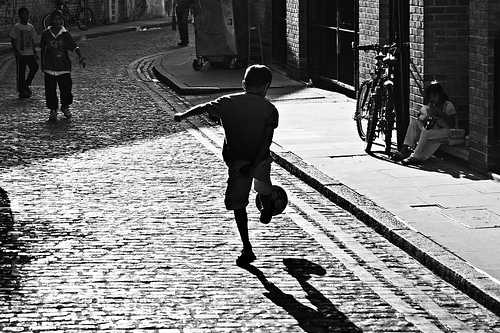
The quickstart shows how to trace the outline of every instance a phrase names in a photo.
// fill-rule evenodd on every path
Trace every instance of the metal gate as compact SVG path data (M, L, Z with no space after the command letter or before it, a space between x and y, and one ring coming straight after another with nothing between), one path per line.
M336 86L354 92L355 63L354 54L352 50L352 42L356 41L358 13L356 0L308 0L307 11L307 71L308 77L312 79L319 85Z

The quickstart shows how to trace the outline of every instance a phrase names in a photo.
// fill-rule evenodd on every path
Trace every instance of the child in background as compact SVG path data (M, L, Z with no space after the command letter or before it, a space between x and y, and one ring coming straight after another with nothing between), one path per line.
M29 10L25 7L23 7L18 10L19 22L15 24L9 34L14 51L16 60L17 84L17 90L19 93L19 98L29 98L32 94L30 87L35 75L39 68L37 61L39 59L36 51L34 39L37 35L33 25L28 23L29 17ZM25 76L26 67L29 67L29 71L28 76Z
M57 92L57 86L59 86L61 103L61 111L67 119L72 116L69 107L73 101L72 88L71 67L72 65L69 57L68 50L77 52L81 66L85 68L86 63L77 44L69 32L63 26L63 18L61 12L54 10L51 15L51 19L52 25L42 33L40 46L42 59L41 58L42 70L45 74L45 85L46 105L50 110L49 122L57 120L58 101Z
M437 81L433 81L425 90L426 98L429 102L428 106L423 106L419 113L418 118L413 120L408 127L403 145L401 150L392 156L392 160L401 161L403 165L410 165L419 164L431 157L437 150L442 143L445 142L450 135L450 128L457 128L457 121L455 107L450 101L442 86ZM415 147L414 151L410 150Z

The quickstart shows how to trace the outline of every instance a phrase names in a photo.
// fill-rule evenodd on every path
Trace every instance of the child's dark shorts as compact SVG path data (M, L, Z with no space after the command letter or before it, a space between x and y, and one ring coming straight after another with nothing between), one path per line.
M271 164L273 160L271 156L268 159L261 162L259 164L250 177L245 177L239 173L240 168L250 163L246 161L226 161L226 165L228 166L228 174L227 187L225 197L225 205L227 210L235 210L245 208L249 202L249 195L251 188L252 180L254 184L254 190L263 195L271 195L272 189L272 185L270 177Z

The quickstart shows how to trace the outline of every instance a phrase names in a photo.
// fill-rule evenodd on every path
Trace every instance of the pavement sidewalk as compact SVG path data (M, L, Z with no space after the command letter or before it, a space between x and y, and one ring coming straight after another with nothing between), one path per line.
M306 86L303 82L293 81L275 69L269 97L277 106L280 113L280 124L272 147L276 162L308 183L341 207L346 209L405 250L439 275L500 316L500 256L499 251L500 227L500 183L495 181L499 176L477 174L445 157L435 157L419 167L405 167L382 158L369 156L363 152L363 143L358 137L352 116L356 101L341 94ZM158 77L193 104L213 98L214 94L241 89L242 69L217 69L206 66L197 72L191 67L196 51L192 45L161 54L153 64ZM91 38L123 32L171 25L170 17L151 20L95 27L85 32L73 29L72 34L76 39ZM0 55L10 52L10 41L0 38Z

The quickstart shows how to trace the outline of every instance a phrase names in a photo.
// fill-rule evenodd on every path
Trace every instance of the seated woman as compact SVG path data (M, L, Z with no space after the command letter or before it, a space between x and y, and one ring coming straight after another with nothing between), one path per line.
M449 100L442 87L437 81L433 81L426 89L425 94L429 104L423 107L418 114L418 118L413 120L408 127L403 145L400 151L393 155L392 159L396 161L402 161L403 165L419 164L432 156L442 143L446 142L450 134L450 128L457 128L457 120L455 107Z

